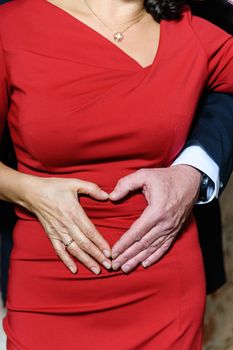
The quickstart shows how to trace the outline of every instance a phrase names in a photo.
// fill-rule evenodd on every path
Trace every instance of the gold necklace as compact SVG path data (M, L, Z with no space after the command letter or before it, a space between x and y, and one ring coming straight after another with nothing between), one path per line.
M115 31L115 32L103 22L101 18L96 14L87 2L86 0L84 0L84 1L86 5L90 11L99 21L104 26L110 31L113 32L113 37L114 41L119 42L121 42L124 38L124 33L131 27L137 23L145 16L146 12L145 8L139 15L134 22L127 26L124 30L120 31Z

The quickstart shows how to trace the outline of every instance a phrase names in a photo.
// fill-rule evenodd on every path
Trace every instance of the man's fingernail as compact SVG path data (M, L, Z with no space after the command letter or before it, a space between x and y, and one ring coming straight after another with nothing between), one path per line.
M127 265L122 266L122 268L120 269L124 270L122 271L126 273L130 271L130 266L126 264Z
M148 262L143 262L142 265L145 269L146 268L150 266L150 263Z
M100 273L100 269L97 267L92 267L91 270L93 272L96 274L99 274Z
M106 269L110 269L112 266L109 262L105 261L103 261L103 265Z
M74 274L76 273L77 269L74 267L73 266L69 266L70 271Z
M114 191L110 193L111 199L115 199L117 197L117 193Z
M105 250L104 248L103 253L105 256L105 257L110 258L111 257L111 253L106 249Z
M120 253L116 252L112 254L112 258L115 259L118 257L119 254Z
M113 263L112 266L113 270L117 270L120 266L120 263Z

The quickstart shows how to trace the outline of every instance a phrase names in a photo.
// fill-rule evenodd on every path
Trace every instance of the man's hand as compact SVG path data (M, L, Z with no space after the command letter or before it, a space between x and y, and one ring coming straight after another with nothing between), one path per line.
M162 257L170 247L189 215L197 199L199 192L201 177L201 173L193 167L186 165L177 165L177 166L166 168L141 169L119 180L114 190L109 196L109 200L116 201L122 199L130 192L142 188L143 193L148 203L148 205L142 214L115 244L112 248L112 255L113 259L112 264L113 269L116 270L120 267L126 273L130 271L142 262L142 267L147 267L154 263Z

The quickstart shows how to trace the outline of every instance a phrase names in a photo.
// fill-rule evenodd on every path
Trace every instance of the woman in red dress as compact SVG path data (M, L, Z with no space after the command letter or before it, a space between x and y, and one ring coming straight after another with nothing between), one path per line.
M205 286L202 261L195 223L192 214L177 237L157 237L154 227L148 234L152 248L149 254L139 253L140 259L132 272L128 273L111 261L111 247L119 248L119 240L143 212L157 205L152 192L154 170L169 166L182 148L191 127L199 97L206 89L233 93L233 41L231 36L202 19L192 16L188 8L182 8L178 1L106 0L73 1L69 0L13 0L0 8L0 110L1 130L8 121L18 161L18 172L0 164L0 198L15 203L18 221L14 230L14 246L11 257L7 307L8 312L4 322L8 349L33 350L93 349L142 350L200 350L202 341L202 324L205 301ZM138 231L138 241L143 243L142 234ZM161 246L166 253L161 257Z

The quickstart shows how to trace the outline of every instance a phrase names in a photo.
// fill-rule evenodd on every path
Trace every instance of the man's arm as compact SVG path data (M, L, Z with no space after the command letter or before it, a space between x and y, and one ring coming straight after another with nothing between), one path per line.
M162 169L144 169L120 179L110 196L110 200L120 200L133 190L140 188L144 189L145 198L149 200L148 206L142 214L112 247L113 269L117 270L120 266L124 272L129 272L139 264L148 267L162 257L170 247L188 217L196 201L200 183L198 179L199 173L196 169L204 172L216 182L214 173L219 174L223 189L232 171L233 133L233 96L221 93L211 93L203 99L197 112L194 124L184 150L188 161L175 166ZM193 147L198 147L202 155L193 156ZM207 162L211 170L209 174Z
M223 190L231 174L233 167L233 96L228 94L212 92L203 98L197 112L194 124L187 142L184 149L181 153L179 157L175 160L174 164L187 164L192 166L207 174L212 181L210 181L210 185L216 196L218 196L219 184L220 182L220 194Z

